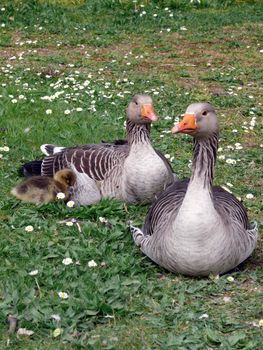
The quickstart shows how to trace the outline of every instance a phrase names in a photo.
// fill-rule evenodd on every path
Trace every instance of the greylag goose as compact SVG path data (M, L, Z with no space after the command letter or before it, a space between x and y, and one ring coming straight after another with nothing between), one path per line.
M17 198L23 201L37 204L44 203L48 203L53 201L57 199L57 194L61 192L61 193L65 194L61 198L65 200L69 198L70 194L70 190L76 181L76 177L72 170L68 169L64 169L55 173L54 178L45 176L33 176L27 179L21 183L17 185L11 190L11 194Z
M148 257L161 266L170 271L192 276L206 276L210 274L222 274L234 268L250 256L256 245L258 230L256 226L250 226L245 208L233 195L221 188L212 185L218 144L218 123L216 113L213 107L207 103L194 103L188 107L182 121L173 127L172 133L182 133L191 135L194 139L192 174L190 180L175 182L164 191L153 204L148 212L142 230L131 226L134 241Z
M97 202L103 197L116 198L129 203L145 203L150 202L170 184L174 181L174 175L171 167L168 161L161 155L155 151L150 142L150 128L151 122L157 121L158 117L154 110L151 97L147 95L135 95L127 108L127 142L91 144L70 148L65 148L52 145L43 145L41 149L50 155L45 158L41 161L34 161L24 165L24 175L37 175L52 176L57 171L64 168L69 168L73 170L76 175L76 182L73 188L72 198L77 204L84 205L92 204Z

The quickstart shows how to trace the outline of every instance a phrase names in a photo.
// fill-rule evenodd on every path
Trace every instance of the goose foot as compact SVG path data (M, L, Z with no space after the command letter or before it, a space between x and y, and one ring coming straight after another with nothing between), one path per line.
M130 230L133 237L133 239L135 243L137 246L141 246L143 241L144 241L145 237L145 236L141 229L137 227L130 225Z

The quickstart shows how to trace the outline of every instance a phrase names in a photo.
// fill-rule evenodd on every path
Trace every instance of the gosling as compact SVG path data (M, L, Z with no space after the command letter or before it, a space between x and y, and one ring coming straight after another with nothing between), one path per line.
M11 190L11 194L17 198L22 201L36 204L54 202L57 198L57 194L61 192L62 193L61 198L68 199L70 195L72 187L76 181L76 176L72 170L68 169L64 169L55 173L54 177L42 176L33 176L30 178L17 185Z

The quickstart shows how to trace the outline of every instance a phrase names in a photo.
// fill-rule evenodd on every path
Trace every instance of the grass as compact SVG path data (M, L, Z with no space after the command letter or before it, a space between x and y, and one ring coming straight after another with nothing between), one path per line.
M262 240L251 258L236 270L219 278L195 279L169 273L150 262L134 245L127 228L128 219L142 225L147 206L128 206L127 211L122 203L112 200L104 200L96 206L70 209L60 203L36 206L19 202L10 196L9 191L20 178L17 170L24 161L42 157L39 148L42 143L51 142L67 146L125 137L123 123L127 104L134 93L143 92L151 94L161 118L159 123L153 126L152 135L153 144L165 153L175 157L172 164L180 178L190 175L191 139L183 136L174 138L163 132L170 129L176 116L182 113L192 101L208 100L217 108L221 126L220 152L216 170L215 184L227 186L244 201L251 219L262 225L260 194L262 187L262 151L260 147L260 121L263 115L262 100L262 22L263 4L259 1L203 1L191 4L187 1L102 1L89 1L49 1L5 2L0 13L0 147L9 146L9 152L1 151L0 172L1 265L0 270L0 349L7 349L205 349L261 349L262 340L258 323L262 316L260 299L262 295ZM17 315L19 327L35 331L31 338L8 333L7 317L11 314ZM75 224L71 227L60 221L76 218L82 230ZM65 267L61 261L68 256L74 263ZM68 292L69 299L59 299L59 291ZM25 232L26 225L34 226L34 232ZM87 265L92 259L98 264L95 268ZM61 334L54 338L55 328L62 329ZM32 277L29 272L38 269L38 274ZM253 200L245 198L248 193L254 194ZM235 160L236 164L226 164L227 159ZM235 278L233 282L228 281L229 274ZM51 315L59 315L61 320L56 320ZM101 222L100 217L106 218L108 223ZM50 102L44 96L53 96ZM53 114L45 114L49 108Z

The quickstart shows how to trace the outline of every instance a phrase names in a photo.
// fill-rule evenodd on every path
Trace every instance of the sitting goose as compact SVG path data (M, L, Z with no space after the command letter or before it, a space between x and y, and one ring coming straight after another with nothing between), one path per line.
M57 194L61 192L64 194L64 199L67 200L70 195L70 189L74 184L76 179L75 175L72 170L68 169L64 169L55 173L54 178L45 176L33 176L27 179L21 183L17 185L11 190L11 194L23 201L37 204L44 203L48 203L53 201L57 199Z
M76 183L73 189L72 199L78 204L85 205L96 203L103 197L116 198L129 203L145 203L150 202L170 184L174 181L174 175L171 167L168 161L161 155L154 150L150 142L150 128L151 122L157 121L158 117L155 112L152 103L152 99L147 95L135 95L127 108L127 143L118 142L111 144L107 143L95 144L91 144L70 148L66 148L49 145L43 145L41 149L50 154L49 156L40 161L35 161L25 164L23 168L25 176L36 175L52 176L57 171L64 168L69 168L73 170L76 175Z
M168 270L192 276L206 276L210 274L222 274L234 268L250 256L256 245L258 230L256 226L252 228L249 224L246 211L242 204L231 194L220 187L212 186L218 143L218 123L214 108L209 103L194 103L188 107L182 121L173 127L172 133L185 133L194 137L194 144L192 174L190 180L175 182L165 190L153 204L148 213L142 230L132 227L133 239L145 254L155 262Z

